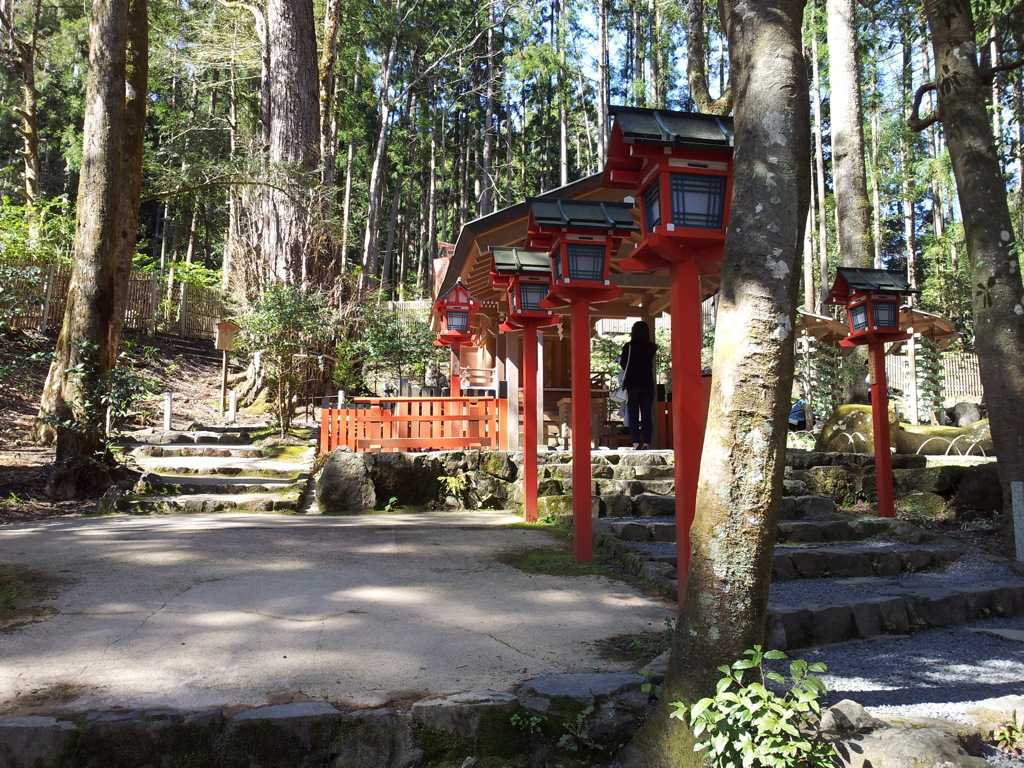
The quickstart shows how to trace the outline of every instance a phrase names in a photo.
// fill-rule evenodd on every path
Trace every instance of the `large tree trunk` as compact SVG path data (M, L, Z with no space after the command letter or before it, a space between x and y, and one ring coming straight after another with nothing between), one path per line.
M727 114L732 108L732 98L731 88L727 88L716 100L710 96L707 68L706 42L707 38L704 20L705 0L688 0L688 26L687 43L688 47L687 66L687 76L691 95L699 111L712 114Z
M27 38L19 37L15 17L16 3L11 0L0 0L0 32L8 39L4 50L0 51L0 59L16 71L21 81L22 104L12 109L22 120L13 127L22 139L22 147L19 151L23 162L23 185L21 191L25 199L25 212L33 242L38 234L39 225L37 208L40 195L40 172L41 168L38 106L39 96L35 75L37 40L42 5L41 0L31 0L28 12L31 18Z
M105 445L105 415L99 401L105 378L116 353L116 339L111 336L120 323L113 317L117 310L118 242L122 233L125 177L123 161L125 145L126 43L130 0L94 0L90 24L90 45L83 132L83 158L78 195L74 261L64 320L42 397L40 415L49 423L38 437L56 441L56 463L47 491L58 498L81 498L109 485L113 463Z
M148 0L130 0L128 15L128 35L126 43L126 76L123 151L121 162L121 202L119 208L114 301L105 368L110 369L115 366L127 309L129 290L138 232L138 217L142 185L144 138L147 111L149 48L148 29Z
M801 37L803 0L770 0L758 3L727 1L727 22L735 106L735 170L731 219L723 263L712 375L714 381L698 486L697 513L691 532L691 564L660 702L633 744L644 768L702 766L704 761L693 753L693 733L680 721L667 719L667 702L681 701L689 705L713 693L720 673L715 667L737 660L745 649L763 642L777 522L782 491L789 398L793 375L794 317L799 277L798 261L809 200L809 101Z
M932 37L936 67L937 117L943 126L956 181L972 274L975 335L982 381L991 420L991 432L1008 510L1012 482L1024 482L1024 311L1024 291L1005 185L985 104L985 84L979 71L974 27L969 0L926 0L925 8Z
M816 194L818 231L817 244L820 288L816 304L820 307L829 291L827 213L827 199L825 173L823 124L822 113L821 90L815 5L812 2L810 10L811 60L812 70L811 96L814 115L814 142Z
M270 49L269 78L269 111L268 162L288 176L278 184L268 187L264 196L261 250L267 278L279 283L298 285L318 280L324 267L315 246L309 194L314 182L312 174L318 168L320 142L316 46L312 0L269 0L267 7L267 24Z
M859 66L857 52L855 5L854 0L827 0L827 31L829 50L833 168L839 248L843 265L853 267L872 267L873 251L871 221L871 203L867 195Z

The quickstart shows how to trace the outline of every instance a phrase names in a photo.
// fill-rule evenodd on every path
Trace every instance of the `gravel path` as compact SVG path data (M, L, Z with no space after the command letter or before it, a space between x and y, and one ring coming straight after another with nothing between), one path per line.
M829 672L821 676L826 686L830 703L851 699L863 705L870 713L885 719L896 717L931 717L969 724L966 713L987 699L1010 695L1024 695L1024 641L996 637L986 632L1000 629L1015 630L1024 634L1024 617L980 621L963 626L929 630L907 636L889 636L794 652L793 656L826 663ZM1024 759L1010 757L988 747L984 756L996 768L1022 768Z

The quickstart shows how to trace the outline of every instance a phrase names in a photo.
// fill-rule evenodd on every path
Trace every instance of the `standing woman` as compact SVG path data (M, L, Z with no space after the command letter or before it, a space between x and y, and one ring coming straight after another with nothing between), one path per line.
M630 341L624 345L620 358L620 364L625 372L623 386L627 394L627 406L628 424L633 448L639 450L648 449L653 435L652 411L655 396L654 359L657 347L651 340L648 325L643 321L638 321L632 326Z

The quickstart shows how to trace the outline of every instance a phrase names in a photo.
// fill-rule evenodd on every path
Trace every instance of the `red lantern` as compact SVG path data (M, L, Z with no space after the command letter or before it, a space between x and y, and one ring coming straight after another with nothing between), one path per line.
M900 327L900 306L907 295L918 292L911 288L907 280L901 272L888 270L851 268L840 267L826 303L846 306L850 331L848 337L839 343L844 346L853 346L879 342L891 342L908 339L911 335Z
M625 269L651 270L682 260L698 262L720 260L728 223L733 174L732 152L733 134L731 118L691 113L612 106L611 113L615 117L603 181L604 186L631 190L638 195L636 203L641 215L643 237L630 257L620 264Z
M847 307L850 330L848 337L839 343L844 346L868 345L870 369L873 440L876 470L877 515L890 518L894 516L894 492L891 454L887 378L885 364L885 343L909 339L911 335L901 329L899 323L899 307L904 296L915 292L901 272L877 269L839 268L826 304L843 304Z
M621 296L621 290L610 283L610 259L613 252L617 251L623 239L637 232L629 203L536 198L530 200L529 232L526 243L528 249L546 251L550 257L552 278L550 296L543 302L545 307L563 306L579 298L592 303L610 300Z
M438 346L458 346L473 343L476 337L472 330L472 321L480 307L480 303L470 295L459 278L450 290L436 300L432 311L438 314L442 330L438 334L438 339L434 342Z
M505 323L501 326L501 330L515 330L521 328L527 321L540 327L559 322L552 311L541 304L551 290L551 262L547 252L508 247L492 249L491 286L507 287L509 313Z

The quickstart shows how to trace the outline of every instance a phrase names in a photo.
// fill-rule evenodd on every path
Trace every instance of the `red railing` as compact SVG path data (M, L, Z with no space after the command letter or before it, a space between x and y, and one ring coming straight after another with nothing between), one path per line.
M322 410L321 417L320 453L329 453L339 447L346 446L357 452L379 451L392 452L480 448L507 449L507 438L503 426L507 421L507 400L498 398L462 397L400 398L353 398L353 407Z

